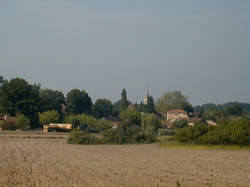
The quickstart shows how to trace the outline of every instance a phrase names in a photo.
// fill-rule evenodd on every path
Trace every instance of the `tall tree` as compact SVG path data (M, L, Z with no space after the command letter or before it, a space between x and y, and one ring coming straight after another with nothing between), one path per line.
M23 114L30 119L30 124L32 129L39 126L38 117L38 113L40 105L40 85L33 85L29 84L26 80L19 78L15 78L8 81L6 79L0 89L0 98L1 96L0 103L2 112L7 113L11 115L15 115L19 113Z
M127 99L127 94L125 89L123 89L121 95L121 110L126 110L129 104L128 100Z
M78 89L72 89L67 95L66 99L67 111L74 114L89 113L91 109L92 105L92 103L91 99L85 91L83 89L82 91Z
M3 75L2 77L0 74L0 87L1 85L4 81Z
M60 113L62 108L62 104L65 104L65 98L62 92L55 90L47 89L43 89L40 94L41 100L41 106L40 111L42 112L52 110L56 110Z
M181 91L170 91L172 92L167 92L162 95L158 100L157 98L156 104L155 106L157 111L162 113L166 113L168 111L172 109L183 109L187 111L187 112L191 112L192 110L192 106L188 101L188 97L184 95L183 95Z
M112 112L112 116L116 117L120 114L119 113L121 106L121 100L119 100L113 103Z
M154 100L152 96L149 96L148 98L148 102L146 106L148 114L149 113L154 113L155 109L154 108Z
M93 107L93 112L96 117L99 118L110 116L111 116L112 112L112 108L113 108L111 101L107 99L97 99Z

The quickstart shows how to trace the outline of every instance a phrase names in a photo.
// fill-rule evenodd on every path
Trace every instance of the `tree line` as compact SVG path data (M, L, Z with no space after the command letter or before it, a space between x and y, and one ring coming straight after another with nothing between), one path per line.
M234 140L239 139L245 134L249 139L249 133L245 126L249 127L249 123L245 123L249 120L250 112L250 104L246 103L231 102L220 105L210 103L199 106L192 106L188 100L190 99L179 91L171 91L165 93L155 101L153 97L149 95L147 104L142 103L132 103L127 97L126 88L121 91L121 99L113 103L109 99L103 98L97 99L94 103L86 90L72 89L65 96L61 91L49 89L42 89L40 84L32 84L21 78L13 78L8 80L0 76L0 113L12 116L16 116L16 122L12 129L24 129L28 124L31 129L40 128L45 124L54 123L68 123L72 124L74 129L79 129L72 131L69 141L71 143L87 142L89 143L129 143L152 142L156 140L157 134L168 135L173 135L176 133L175 137L178 141L198 143L216 143L220 142L241 143ZM182 109L186 111L190 117L202 118L201 122L192 127L188 126L187 121L183 120L176 121L173 125L174 130L168 129L164 131L165 126L164 123L165 114L172 109ZM112 124L104 118L116 118L121 120L120 125L116 128L112 128ZM218 125L218 127L208 127L204 120L214 120ZM103 138L97 138L88 133L95 132L101 133ZM224 140L223 137L230 137L232 138ZM245 138L241 141L246 143ZM234 129L242 129L237 131ZM238 135L232 132L238 133Z
M125 89L122 90L121 99L113 103L109 99L103 98L97 99L94 103L89 95L85 90L75 89L71 89L65 96L61 91L49 89L42 89L40 84L31 84L23 78L14 78L10 80L5 79L0 75L0 113L18 117L17 118L17 122L22 121L21 119L30 125L32 129L41 127L43 125L50 122L67 122L73 116L77 116L83 114L87 116L92 116L95 118L99 119L107 117L119 117L119 115L122 111L126 110L131 103L127 98L127 94ZM141 112L148 112L152 113L155 112L153 99L150 95L149 101L147 105L142 104L137 104L133 105L133 108ZM22 123L17 126L21 127L23 123Z

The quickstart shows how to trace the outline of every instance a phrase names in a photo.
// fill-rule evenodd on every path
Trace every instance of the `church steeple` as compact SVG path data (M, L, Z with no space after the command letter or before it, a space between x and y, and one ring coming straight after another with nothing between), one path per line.
M149 96L148 89L146 89L146 92L144 98L144 104L147 105L148 104L148 100Z

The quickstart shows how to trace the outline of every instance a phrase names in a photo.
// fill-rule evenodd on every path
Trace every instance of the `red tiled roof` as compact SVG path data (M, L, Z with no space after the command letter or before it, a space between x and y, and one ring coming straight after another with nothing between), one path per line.
M170 113L183 113L187 114L187 112L181 109L174 109L167 112Z

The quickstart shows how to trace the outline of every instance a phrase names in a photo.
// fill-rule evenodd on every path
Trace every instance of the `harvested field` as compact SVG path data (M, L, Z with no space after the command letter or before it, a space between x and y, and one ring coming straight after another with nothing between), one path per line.
M0 131L0 138L67 138L69 137L69 133L57 132L52 132L44 133L44 132L40 130L41 131Z
M245 150L183 149L165 149L160 147L156 144L144 145L71 145L66 143L66 139L26 138L12 138L2 137L0 140L0 186L82 186L177 186L177 183L183 186L249 186L250 182L250 150Z

